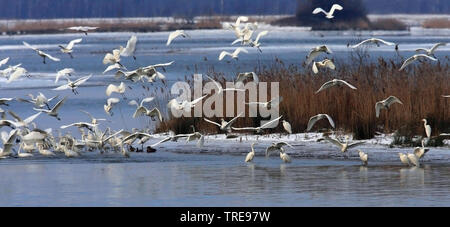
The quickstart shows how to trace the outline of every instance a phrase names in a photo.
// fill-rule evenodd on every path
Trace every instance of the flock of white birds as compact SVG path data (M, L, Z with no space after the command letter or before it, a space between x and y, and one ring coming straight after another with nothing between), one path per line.
M116 152L128 157L130 151L143 152L145 143L153 138L148 129L144 130L135 129L131 132L121 130L113 132L109 127L103 131L99 128L100 122L107 120L96 118L86 111L81 111L91 119L87 122L79 122L59 127L63 129L74 127L79 129L82 138L78 139L69 134L54 136L51 129L44 130L37 128L33 121L43 113L60 120L58 112L63 106L68 97L61 98L53 107L49 104L59 96L48 98L40 91L37 96L29 95L30 99L16 98L17 101L31 103L37 113L23 120L11 110L5 111L0 109L1 116L0 127L11 127L11 132L1 131L1 138L4 146L0 150L0 158L16 157L23 158L32 157L35 151L44 156L53 156L57 153L63 153L68 157L78 157L85 151ZM135 54L138 40L134 34L129 40L125 48L122 46L105 55L102 63L108 66L104 72L116 70L115 77L118 79L123 78L132 82L152 83L165 77L159 70L172 65L172 62L142 67L131 71L121 64L121 57L132 57L136 60ZM262 31L253 39L254 33L258 27L258 23L248 23L249 17L242 16L237 18L236 23L227 23L227 29L233 31L237 39L231 45L239 44L255 48L261 52L261 38L270 32ZM206 122L216 125L219 129L227 134L233 131L252 131L259 133L266 129L275 127L284 116L279 117L258 127L236 128L232 126L243 113L229 121L223 120L219 123L204 118ZM321 61L315 61L320 55L333 53L327 45L322 45L311 49L306 60L307 65L312 64L312 71L317 74L320 68L328 68L332 70L336 68L332 60L326 58ZM71 68L66 68L57 72L55 79L55 85L63 76L68 82L52 90L58 91L70 90L76 95L80 86L90 79L92 74L73 81L69 77L76 71ZM129 105L136 106L136 110L132 117L146 116L154 120L164 121L159 108L148 109L145 105L156 98L148 97L139 102L134 100L130 101ZM155 152L154 148L165 142L174 141L185 138L187 142L197 140L197 146L203 146L205 137L192 126L193 130L192 134L182 134L176 135L170 131L168 137L152 145L147 147L147 152ZM422 147L415 148L413 153L399 155L401 162L408 165L420 166L420 159L430 150L425 147L426 139L422 139ZM430 49L417 49L424 54L417 54L407 59L402 65L401 70L416 61L423 59L437 61L434 53L438 47L446 45L446 43L438 43ZM7 78L7 84L12 82L23 76L29 77L27 70L20 64L0 70L0 76ZM195 100L180 103L175 99L170 100L167 105L168 111L190 111L193 107L207 97L206 95ZM285 162L292 162L284 147L293 147L285 142L272 143L265 152L267 158L272 152L279 152L280 158ZM362 144L362 141L350 144L347 136L345 142L330 138L327 133L323 139L338 147L343 154L350 149ZM317 90L316 94L332 87L347 87L356 91L357 88L344 80L334 79L324 84ZM376 103L375 110L378 118L382 109L389 110L394 103L403 104L398 98L391 96L386 99ZM397 52L399 45L376 38L370 38L350 47L355 49L368 44L395 46ZM326 119L332 128L336 126L331 116L324 114L319 114L310 118L306 132L310 131L318 121ZM105 92L108 97L115 93L124 95L128 87L122 81L119 85L109 84ZM83 39L74 39L65 46L59 45L61 52L73 58L74 49ZM224 51L219 54L219 62L227 57L238 60L240 54L249 52L245 48L239 47L232 53ZM239 73L235 83L251 80L258 84L260 78L253 72ZM23 41L24 45L32 50L43 59L45 65L47 59L54 61L60 60ZM320 8L314 9L313 14L324 13L328 19L334 18L334 13L344 8L335 3L328 12ZM277 97L268 102L253 102L245 104L273 108L282 103L282 97ZM192 37L181 29L170 33L166 45L169 46L178 37L189 38ZM118 98L108 98L103 110L109 115L113 115L113 107L122 100ZM216 95L225 92L246 92L241 89L223 89L219 83L208 77L217 87ZM87 34L98 27L80 27L67 28ZM252 143L251 150L246 157L244 162L251 162L255 156L255 143ZM359 155L364 165L368 164L368 155L362 151L358 150ZM423 118L427 140L431 138L431 128ZM287 133L292 134L291 124L283 119L282 124ZM14 98L1 98L0 105L8 106ZM0 61L0 67L8 63L9 58ZM6 113L12 116L15 120L6 120ZM132 147L136 143L142 145L142 149Z

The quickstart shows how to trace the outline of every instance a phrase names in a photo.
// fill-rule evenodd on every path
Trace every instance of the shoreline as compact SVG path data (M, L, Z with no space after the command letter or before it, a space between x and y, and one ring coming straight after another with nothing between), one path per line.
M223 29L223 23L234 21L238 16L199 16L191 19L172 17L134 18L83 18L61 19L43 19L39 20L35 19L6 19L0 20L0 35L48 34L65 34L78 33L72 31L66 30L67 27L84 25L82 26L87 26L100 27L95 33L112 32L162 32L182 29L184 30L207 29ZM428 15L420 14L415 15L393 14L388 14L384 15L378 14L368 14L367 16L370 22L374 22L385 19L395 19L403 23L406 27L403 31L407 31L413 28L420 28L427 29L423 25L426 20L445 20L450 21L450 14L432 14ZM292 18L292 15L267 15L261 16L249 15L249 21L257 21L262 24L272 24L284 19ZM275 27L286 27L274 24ZM297 27L311 28L312 27L296 26ZM440 29L450 29L448 28L437 28Z

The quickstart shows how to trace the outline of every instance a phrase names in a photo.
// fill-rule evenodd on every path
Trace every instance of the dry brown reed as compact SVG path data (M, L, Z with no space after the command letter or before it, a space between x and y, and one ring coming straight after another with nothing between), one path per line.
M446 29L450 28L450 20L448 19L443 18L441 19L431 19L424 21L422 26L425 28L438 28L443 29L448 28Z
M280 83L280 95L284 99L280 106L280 112L284 119L290 122L294 133L304 132L310 117L322 113L328 114L335 120L337 129L353 133L356 139L366 139L373 138L376 132L387 133L398 132L410 137L425 134L421 119L426 118L433 129L433 135L450 131L450 99L442 98L443 94L450 94L448 57L436 64L426 62L410 66L405 70L399 73L400 60L385 60L381 58L370 63L362 59L352 59L356 64L338 64L336 71L321 71L318 75L314 75L311 70L296 66L285 66L282 61L276 60L272 66L256 69L261 81ZM190 125L194 125L197 130L206 133L220 133L217 127L198 118L184 118L180 119L170 119L159 126L157 132L172 130L178 133L190 132ZM404 105L393 105L389 111L383 110L377 119L375 115L375 103L392 95L398 97ZM359 89L353 90L345 87L341 88L334 87L315 95L322 84L334 78L344 79ZM255 127L260 126L260 118L247 118L237 120L235 127ZM225 81L222 74L212 72L213 76L222 83ZM319 122L313 129L317 130L328 126L327 122ZM263 133L284 132L280 124L276 129L268 130Z

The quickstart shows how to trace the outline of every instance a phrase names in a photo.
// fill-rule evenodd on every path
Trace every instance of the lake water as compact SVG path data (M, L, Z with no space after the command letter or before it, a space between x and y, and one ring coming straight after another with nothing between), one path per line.
M127 160L118 155L85 154L80 159L68 159L61 157L50 159L37 156L29 160L10 159L0 160L0 205L5 206L448 206L450 202L450 150L441 149L427 160L422 168L401 167L396 159L396 150L365 147L366 151L376 157L374 163L367 167L362 167L354 154L348 159L342 158L326 144L314 149L307 146L291 151L294 161L290 164L282 164L277 156L266 159L259 154L252 165L242 162L249 146L237 144L235 150L212 143L199 152L194 146L186 146L180 151L176 145L163 147L154 154L132 154L132 158ZM125 104L131 99L148 95L139 85L129 84L134 89L127 91L127 100L118 105L113 117L106 116L102 108L107 98L104 91L108 83L119 83L112 74L102 75L105 67L102 63L104 53L125 44L131 33L105 33L86 36L77 34L61 35L0 36L0 59L11 57L9 65L21 63L34 77L21 79L8 85L0 77L0 97L23 97L27 94L42 91L48 97L58 94L69 98L60 111L62 122L43 115L35 121L40 128L57 128L63 124L90 120L78 110L85 109L100 118L107 117L110 122L104 125L117 129L122 128L127 129L142 126L142 120L129 119L135 109ZM450 42L450 32L428 33L390 32L311 32L294 28L277 29L262 39L262 55L256 49L249 49L250 54L241 54L239 61L220 62L216 59L222 50L232 51L233 32L219 30L199 31L188 31L192 39L176 39L170 47L165 46L168 33L155 33L137 34L139 41L136 62L131 58L124 58L122 63L130 69L153 64L176 61L165 73L169 84L196 73L207 73L211 68L231 78L239 72L252 71L258 66L271 65L277 57L287 64L301 64L310 48L326 43L330 46L338 63L348 61L349 51L346 45L374 35L400 44L401 56L407 57L413 54L416 47L430 47L437 42ZM69 66L76 70L75 78L93 73L86 87L80 88L77 97L69 91L55 93L49 89L57 86L53 84L55 71ZM22 45L23 40L57 57L62 58L62 62L42 64L42 59ZM83 42L75 47L74 60L59 53L57 46L79 37L84 38ZM371 58L381 57L400 59L391 46L370 49ZM35 113L29 104L13 102L10 106L1 108L13 110L21 116L26 117ZM445 46L435 55L444 60L450 50L450 46ZM320 156L313 155L315 151L330 150ZM261 145L260 150L268 143Z

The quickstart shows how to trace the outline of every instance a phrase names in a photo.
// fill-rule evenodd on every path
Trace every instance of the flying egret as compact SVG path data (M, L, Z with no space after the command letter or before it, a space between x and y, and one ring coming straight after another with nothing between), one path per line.
M4 132L1 133L1 139L3 144L3 148L0 148L0 157L5 157L13 155L11 150L14 144L13 143L15 142L18 131L19 130L13 130L8 133Z
M60 77L62 76L66 76L66 75L70 76L76 71L72 68L65 68L57 72L55 80L55 85L58 82Z
M219 56L219 61L223 60L226 57L224 56L229 56L234 59L238 60L239 58L240 51L241 52L247 53L249 52L245 49L241 47L237 48L233 53L230 53L226 51L222 51L220 55Z
M409 65L418 60L423 59L429 59L433 61L438 61L437 59L424 54L417 54L415 55L414 55L406 60L403 64L399 70L400 71L401 71Z
M308 123L307 131L310 131L316 123L318 121L326 118L329 122L332 127L335 128L335 124L332 118L327 114L318 114L318 115L311 117Z
M22 127L28 127L28 125L32 123L41 113L42 112L35 113L37 114L32 115L24 120L21 119L17 114L10 110L8 112L15 120L16 121L5 120L1 120L5 123L11 124L12 125L17 128Z
M12 82L20 77L24 75L29 76L28 73L28 72L25 68L19 67L17 67L14 72L11 72L13 73L9 75L9 78L6 83L8 84Z
M312 70L316 75L319 71L318 67L328 68L334 70L335 70L336 67L335 66L332 60L326 59L325 60L318 62L313 62Z
M318 46L312 49L311 50L307 56L306 64L308 65L312 63L316 57L317 58L321 53L331 54L333 53L329 47L325 45L321 45L323 46Z
M18 98L17 101L23 102L27 102L32 104L36 107L41 108L46 107L49 109L50 109L49 104L51 101L58 97L58 95L48 99L47 98L43 93L39 92L37 96L35 98L32 94L28 94L28 95L30 98L30 100L22 99L23 98Z
M189 111L196 106L196 104L200 102L205 98L208 96L206 94L205 96L198 98L190 102L189 102L185 100L181 103L180 103L175 99L170 100L168 104L167 105L168 110L170 111L181 112L179 111L187 112Z
M235 83L237 84L238 83L242 83L246 80L248 79L252 79L254 83L255 82L257 85L259 82L259 78L256 73L252 72L247 72L245 73L239 73L238 75Z
M53 61L58 62L61 60L58 58L52 57L51 55L47 54L44 52L32 46L26 42L23 41L23 44L27 47L35 51L39 56L43 58L43 63L46 64L46 58L48 58Z
M245 103L248 105L256 105L260 106L264 108L274 108L280 104L283 100L283 98L281 97L277 97L267 102L255 102Z
M12 101L14 99L12 98L0 98L0 105L2 105L9 106L8 102Z
M104 105L104 109L107 114L111 116L113 116L113 112L111 112L112 108L118 103L120 102L120 99L116 98L109 98L106 105Z
M216 81L210 77L208 76L207 76L215 85L218 89L218 92L215 94L219 95L223 93L225 91L234 91L245 92L245 90L241 89L231 88L223 89L221 85Z
M250 130L251 131L255 131L257 133L261 133L263 129L274 128L278 125L279 120L284 116L281 116L268 122L264 124L259 127L253 128L255 127L238 128L234 128L234 127L231 129L238 131L246 131ZM276 123L278 124L275 124Z
M85 34L87 36L89 31L98 29L98 27L81 26L80 26L75 26L77 27L71 27L67 28L67 29L75 31L81 32Z
M52 117L54 117L58 120L60 121L62 119L59 116L59 115L58 111L67 99L67 96L61 100L50 110L44 109L40 109L34 108L34 110L41 112L43 112L47 114Z
M383 44L389 46L395 46L395 49L398 50L398 44L397 44L383 40L384 39L374 38L369 38L355 45L351 46L351 48L357 48L363 45L374 44L378 46L376 47L380 47L380 44Z
M60 48L62 53L68 54L71 58L74 58L72 54L73 53L73 49L74 45L79 43L83 41L82 40L81 38L79 39L77 39L70 41L68 45L67 46L59 45Z
M7 64L10 58L8 57L0 61L0 67L1 67L6 64Z
M345 85L354 90L358 89L357 88L347 82L343 80L335 79L332 80L327 82L323 84L319 90L314 93L317 94L324 90L325 90L331 87L341 85Z
M321 8L317 8L311 13L316 14L321 13L325 14L327 19L331 19L334 18L334 12L337 10L343 10L343 7L341 5L337 4L333 4L329 12L327 12Z
M434 45L431 49L419 48L415 51L417 52L421 52L422 51L426 53L426 55L435 57L434 53L437 49L438 48L442 46L446 46L448 44L446 43L438 43Z
M325 141L326 140L339 147L341 152L345 153L348 149L358 146L366 142L358 142L351 144L349 144L348 139L348 135L347 137L346 136L347 140L345 143L340 142L339 140L333 139L329 137L325 137Z
M177 30L173 32L169 34L169 35L166 45L169 46L174 39L180 36L184 38L190 37L189 38L191 37L183 31L185 30Z
M66 78L68 82L66 82L68 83L51 90L56 90L58 91L71 89L72 91L75 95L79 94L77 90L76 89L83 84L93 76L91 75L89 75L81 78L73 82L67 77Z
M284 146L288 146L292 148L293 148L293 146L286 142L279 142L277 143L273 142L272 145L267 148L265 154L266 158L269 157L272 152L278 152L283 151L284 153L284 150L282 150Z
M226 133L231 133L232 125L233 124L245 113L240 113L240 114L231 120L227 122L228 121L224 121L226 120L222 118L220 124L212 121L205 118L203 119L207 122L218 126L220 130L225 132Z
M375 106L376 113L376 117L378 118L380 114L381 109L384 109L389 110L390 106L395 103L404 104L398 98L394 96L391 96L386 99L378 102L377 102Z
M134 60L136 60L135 52L136 50L137 40L138 42L137 36L133 35L128 41L126 46L124 49L121 45L120 48L120 55L126 57L133 56Z
M106 95L109 96L111 96L112 93L115 93L124 94L126 90L126 86L125 83L121 82L119 86L118 86L111 84L107 87L106 91Z

